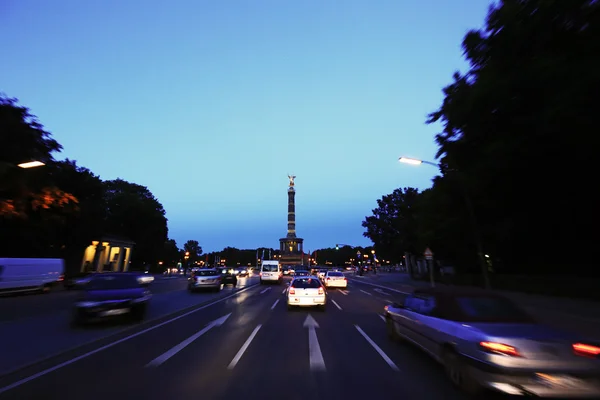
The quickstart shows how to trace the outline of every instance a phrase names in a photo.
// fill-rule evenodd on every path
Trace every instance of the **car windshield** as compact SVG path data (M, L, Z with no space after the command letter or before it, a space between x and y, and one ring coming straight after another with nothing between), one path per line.
M308 271L304 270L300 270L295 272L297 276L298 275L308 275Z
M343 276L343 273L339 272L330 272L329 271L328 276L333 277L339 277Z
M456 300L461 311L465 318L464 322L490 322L513 323L530 323L535 321L523 310L509 300L497 297L473 296L471 297L458 297Z
M279 265L263 265L262 267L262 271L271 272L277 272L279 267L277 266Z
M140 284L138 281L137 276L133 275L100 275L92 278L89 282L87 286L87 290L117 290L139 288Z
M305 278L301 279L295 279L292 284L291 287L296 288L317 288L321 287L321 283L319 280L311 278Z
M196 276L211 276L218 275L218 272L215 270L200 270L195 273Z

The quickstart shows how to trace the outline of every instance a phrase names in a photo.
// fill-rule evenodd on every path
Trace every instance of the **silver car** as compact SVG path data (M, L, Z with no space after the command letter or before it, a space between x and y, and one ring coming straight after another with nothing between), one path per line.
M199 269L193 272L193 276L189 278L188 286L188 290L191 292L197 291L203 289L211 289L215 291L220 291L222 286L222 278L221 274L218 270L214 269Z
M587 398L600 396L600 344L537 323L524 311L505 297L487 292L457 288L422 288L407 296L401 304L387 305L384 310L389 338L413 343L444 365L449 377L456 386L471 394L478 394L488 389L514 395L545 397Z

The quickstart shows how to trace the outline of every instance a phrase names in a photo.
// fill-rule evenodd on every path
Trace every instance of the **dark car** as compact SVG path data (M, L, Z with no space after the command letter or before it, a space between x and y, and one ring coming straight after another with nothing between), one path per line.
M72 324L75 325L118 317L128 317L136 321L144 320L148 304L152 296L142 276L138 273L123 273L105 273L94 275L85 286L83 293L75 304Z
M234 270L230 268L222 268L220 269L221 277L221 283L224 285L230 284L234 286L233 287L237 286L237 278L235 274L234 275Z

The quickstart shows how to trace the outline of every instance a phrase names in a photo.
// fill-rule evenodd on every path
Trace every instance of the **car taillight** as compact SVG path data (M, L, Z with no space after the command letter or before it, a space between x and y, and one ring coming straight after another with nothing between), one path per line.
M262 272L261 273L260 271L259 276L262 277Z
M596 357L600 355L600 347L592 345L581 343L576 343L572 345L572 347L574 352L579 355L589 357Z
M289 294L294 295L295 295L295 288L291 287L289 290Z
M500 354L517 357L521 356L515 347L508 345L500 343L492 342L480 342L479 344L482 350L492 353Z
M318 289L318 293L319 295L323 295L324 293L323 287L319 287Z
M327 277L326 280L330 280L330 277Z
M344 277L344 279L343 277L344 281L348 282L347 281L347 278Z

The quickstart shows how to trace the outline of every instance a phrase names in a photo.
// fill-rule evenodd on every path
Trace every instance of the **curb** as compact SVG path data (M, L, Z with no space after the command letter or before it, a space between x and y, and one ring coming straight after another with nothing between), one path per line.
M228 297L232 297L240 293L251 289L260 283L257 282L240 289L234 289L233 293L226 294L212 299L165 314L156 317L152 319L146 320L139 324L129 326L105 336L99 337L86 342L54 353L49 356L41 357L34 361L23 364L6 372L0 373L0 379L4 379L11 375L19 373L19 372L33 367L36 365L46 362L70 352L73 352L85 347L101 341L107 340L132 330L142 328L163 319L167 319L177 314L184 314L192 311L196 308L205 307L224 299Z

